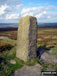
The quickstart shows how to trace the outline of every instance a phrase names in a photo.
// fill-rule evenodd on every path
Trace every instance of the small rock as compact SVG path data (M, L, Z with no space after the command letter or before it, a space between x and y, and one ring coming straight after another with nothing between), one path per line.
M48 53L52 53L52 50L49 50Z
M49 55L49 54L45 52L45 53L42 54L41 57L42 60L48 63L55 64L57 64L57 60L55 56L53 55Z
M12 64L16 64L16 61L14 60L10 60L11 65Z

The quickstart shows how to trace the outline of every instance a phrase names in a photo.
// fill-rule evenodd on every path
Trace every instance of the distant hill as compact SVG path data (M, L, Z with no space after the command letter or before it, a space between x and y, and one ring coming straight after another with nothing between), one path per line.
M18 29L18 23L0 23L0 31L13 31ZM50 27L54 28L57 28L57 23L39 23L38 26L40 28L52 28Z
M38 27L57 27L57 23L40 23L39 22Z
M6 31L14 31L18 29L17 27L8 27L4 28L0 28L0 30L1 32Z
M3 28L12 27L16 28L14 27L18 27L18 23L0 23L0 28Z

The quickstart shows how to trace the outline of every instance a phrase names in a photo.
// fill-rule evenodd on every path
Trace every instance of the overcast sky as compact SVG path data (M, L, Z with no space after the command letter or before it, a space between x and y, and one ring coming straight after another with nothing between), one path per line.
M0 23L7 23L5 22L10 23L17 23L18 22L20 17L29 16L35 16L37 18L38 22L46 22L44 23L48 22L46 23L51 22L57 22L57 0L0 0Z

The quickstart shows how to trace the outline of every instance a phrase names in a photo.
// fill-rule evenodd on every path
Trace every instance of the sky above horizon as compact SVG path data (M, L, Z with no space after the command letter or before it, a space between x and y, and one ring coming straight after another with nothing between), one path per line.
M57 22L57 0L0 0L0 23L18 23L20 17L29 16L35 16L36 17L38 22L41 23L50 23Z

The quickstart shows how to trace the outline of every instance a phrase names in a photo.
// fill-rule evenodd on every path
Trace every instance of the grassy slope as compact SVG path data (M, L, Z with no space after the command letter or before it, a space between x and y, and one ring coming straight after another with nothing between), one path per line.
M39 27L38 32L38 41L39 45L46 44L46 46L57 46L57 27L56 29L50 28L44 28L46 29L42 28L40 29Z
M2 52L4 53L0 53L0 58L3 58L3 60L1 64L0 65L0 70L3 70L3 71L4 72L0 72L0 75L5 76L12 76L13 71L22 67L25 65L33 65L37 63L41 64L43 68L42 67L42 71L45 71L49 64L44 64L46 65L42 64L42 63L41 59L40 61L36 59L31 60L26 63L23 63L25 62L17 58L16 57L16 40L7 40L3 41L5 40L0 40L0 47L3 46L4 48L5 44L7 46L9 44L14 46L11 50L5 49L7 50ZM41 41L42 40L38 40L37 46L39 47L40 46L46 44L46 45L49 49L50 46L55 46L55 47L50 49L53 51L56 51L57 53L57 36L56 38L57 33L57 29L49 29L49 27L46 31L46 29L39 29L38 32L38 38L43 40ZM10 60L12 59L16 61L16 64L10 64L9 61ZM5 68L2 66L7 65L8 68L5 70L2 69ZM57 67L55 67L56 68L57 70ZM13 36L13 38L14 38L14 37ZM5 62L4 63L4 61L5 61Z
M17 58L16 57L16 40L7 40L3 41L5 40L0 40L0 44L2 41L2 45L1 43L0 48L3 46L3 47L9 45L9 44L13 45L14 47L9 50L6 48L6 50L1 53L0 54L0 61L1 61L0 66L0 72L1 70L0 75L3 76L12 76L13 71L22 67L23 67L24 63L23 61ZM16 64L12 64L11 65L10 60L12 60L16 61ZM6 68L5 69L4 71L4 66L5 67L8 67ZM12 43L13 43L14 44L12 44ZM2 59L2 62L1 60Z

